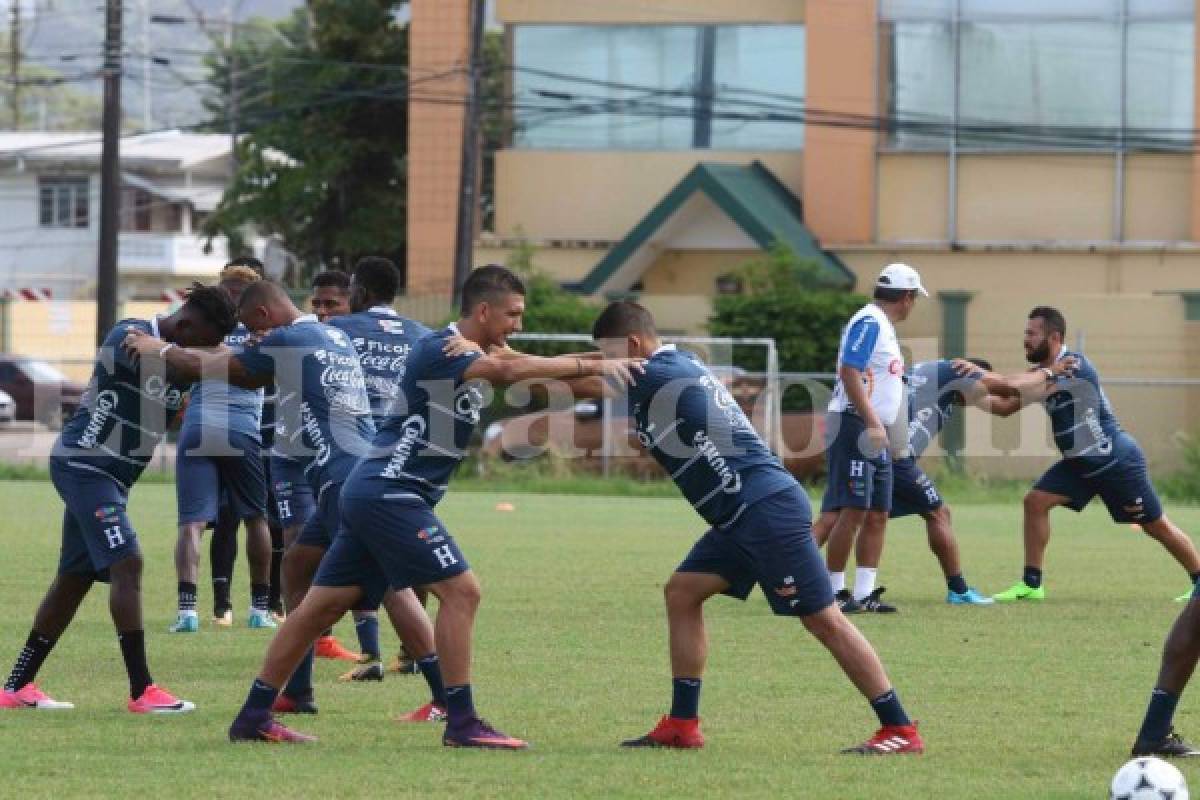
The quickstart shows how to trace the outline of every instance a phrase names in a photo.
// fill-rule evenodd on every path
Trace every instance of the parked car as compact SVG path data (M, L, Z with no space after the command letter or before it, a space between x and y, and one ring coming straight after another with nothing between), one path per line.
M493 422L484 432L481 452L483 456L509 461L526 460L539 457L549 450L565 453L573 447L575 463L584 468L597 471L603 468L604 452L604 424L601 404L592 400L576 402L571 409L528 413ZM808 412L786 412L781 415L781 435L785 450L783 461L785 468L799 479L808 479L823 473L825 465L824 450L824 414ZM637 441L628 415L614 415L609 421L609 470L641 477L661 476L661 468ZM760 414L751 421L761 433L763 427ZM733 391L740 404L745 393ZM547 445L552 429L554 442Z
M16 408L14 399L6 392L0 391L0 427L10 425L15 419Z
M36 420L55 430L60 429L64 420L70 417L80 405L86 386L69 378L47 361L25 356L0 354L0 390L9 395L15 406L15 418L21 420Z

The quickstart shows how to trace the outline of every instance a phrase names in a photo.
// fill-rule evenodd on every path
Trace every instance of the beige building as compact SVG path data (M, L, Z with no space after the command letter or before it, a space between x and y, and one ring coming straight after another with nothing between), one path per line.
M1021 367L1020 332L1029 306L1056 304L1103 373L1114 378L1178 379L1200 376L1200 155L1192 138L1197 122L1196 0L673 0L596 3L567 0L497 0L510 62L511 137L495 157L495 224L477 240L476 262L501 261L517 240L534 244L538 266L592 295L637 292L670 329L701 331L720 276L779 239L823 259L831 275L843 270L864 290L884 263L901 259L919 268L934 295L900 331L942 354L980 353L1007 370ZM455 206L460 108L417 105L410 112L410 156L410 208ZM1200 423L1200 408L1184 390L1114 388L1121 417L1167 458L1172 434ZM466 3L460 0L413 2L413 65L431 74L465 57ZM454 233L421 216L410 216L410 273L436 292L448 290Z

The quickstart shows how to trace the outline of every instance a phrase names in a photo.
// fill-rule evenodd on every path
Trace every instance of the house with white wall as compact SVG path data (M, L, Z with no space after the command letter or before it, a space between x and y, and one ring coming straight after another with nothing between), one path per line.
M86 299L95 293L100 209L101 135L97 132L0 132L0 289L49 288L56 299ZM121 141L121 204L118 254L119 288L122 299L158 297L164 289L182 288L194 280L210 280L227 260L226 242L218 237L209 248L200 232L204 219L214 211L231 176L230 141L227 135L167 131L123 137Z

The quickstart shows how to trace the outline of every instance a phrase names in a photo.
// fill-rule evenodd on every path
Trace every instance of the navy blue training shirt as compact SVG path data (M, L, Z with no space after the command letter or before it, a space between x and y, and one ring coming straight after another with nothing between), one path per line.
M54 455L66 457L70 465L107 474L126 488L131 487L150 460L156 447L181 407L188 383L172 383L164 374L161 367L143 370L142 362L134 362L121 346L128 333L137 330L159 338L158 320L125 319L116 325L102 343L87 390L79 408L65 425L55 445Z
M909 414L908 439L910 457L919 458L932 443L942 429L953 416L956 400L962 390L978 381L983 374L979 372L959 377L948 359L917 363L906 377L907 398Z
M275 452L301 461L310 484L319 492L329 484L343 482L359 457L366 453L374 430L363 376L356 351L343 331L319 323L314 315L304 315L291 324L273 329L257 343L234 356L251 375L271 377L277 388Z
M1079 459L1082 464L1092 467L1104 466L1113 459L1114 444L1122 430L1102 389L1098 374L1091 362L1083 354L1071 353L1064 347L1058 360L1073 355L1079 362L1073 374L1055 379L1055 391L1044 399L1043 404L1050 417L1054 441L1065 459Z
M377 306L367 310L333 318L327 324L346 332L359 355L375 425L378 430L385 420L389 409L399 394L407 360L415 342L430 332L424 325L401 316L389 306Z
M457 332L457 326L451 326L428 334L416 342L409 356L400 389L403 402L394 408L372 443L371 455L360 462L348 484L353 486L353 491L392 496L414 496L434 507L444 496L451 476L466 454L466 448L485 405L484 385L477 381L464 381L463 374L481 353L474 352L452 357L443 352L446 340Z
M712 526L729 526L751 503L798 484L764 443L725 386L691 353L677 350L673 345L664 345L647 360L644 374L635 373L635 383L627 391L639 441L671 477L695 510Z

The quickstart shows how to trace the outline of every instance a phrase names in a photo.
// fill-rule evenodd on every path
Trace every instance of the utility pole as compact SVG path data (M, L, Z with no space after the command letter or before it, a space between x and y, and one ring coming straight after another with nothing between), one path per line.
M224 42L228 59L229 79L229 94L227 111L230 142L231 175L236 175L238 164L237 148L238 140L238 118L239 114L238 93L238 67L234 36L235 28L235 13L234 0L226 0L225 9L227 23Z
M97 283L97 341L99 345L116 322L118 233L120 192L119 161L121 110L121 94L122 0L106 0L103 81L103 104L100 212Z
M142 93L142 106L143 130L148 131L152 129L153 120L152 115L151 68L152 61L150 50L150 23L149 0L139 0L140 28L142 55L142 62L141 66L143 74Z
M20 75L21 53L20 30L21 25L20 0L10 0L11 5L9 61L10 85L10 99L13 130L21 130L21 108Z
M472 267L477 208L479 203L477 174L481 142L480 119L482 83L482 49L484 34L485 5L483 0L468 0L471 28L468 61L468 89L463 132L460 184L455 253L453 291L455 307L461 298L461 289Z

